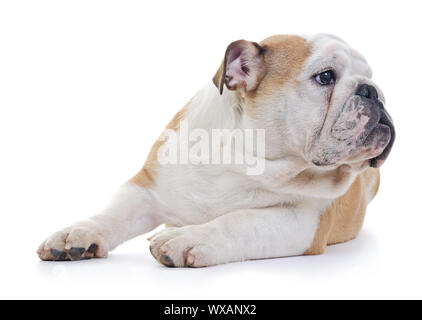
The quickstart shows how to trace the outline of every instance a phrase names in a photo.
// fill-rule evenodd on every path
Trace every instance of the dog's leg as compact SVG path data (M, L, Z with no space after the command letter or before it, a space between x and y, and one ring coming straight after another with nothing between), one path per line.
M119 190L108 207L99 214L55 233L42 243L37 252L41 260L54 260L58 261L77 260L96 257L100 258L107 257L108 253L122 243L132 238L150 231L164 222L160 215L162 209L154 199L152 194L146 189L133 183L127 183Z
M301 255L311 246L319 224L320 212L310 206L306 208L287 208L281 207L273 208L242 210L227 214L205 224L166 229L153 237L151 241L151 251L154 257L165 266L174 267L201 267L238 261Z

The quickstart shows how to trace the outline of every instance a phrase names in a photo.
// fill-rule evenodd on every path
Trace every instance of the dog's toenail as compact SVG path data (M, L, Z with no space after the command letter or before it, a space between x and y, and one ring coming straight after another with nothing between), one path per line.
M50 250L51 254L55 260L63 261L66 260L67 256L66 252L61 251L54 249L52 249Z
M171 258L170 257L166 255L162 255L160 258L160 262L164 265L168 267L175 267L175 265Z
M91 244L87 251L89 253L93 253L98 249L98 245L94 243L92 244Z
M73 248L70 250L70 254L72 257L73 258L79 259L85 251L85 249L83 248Z

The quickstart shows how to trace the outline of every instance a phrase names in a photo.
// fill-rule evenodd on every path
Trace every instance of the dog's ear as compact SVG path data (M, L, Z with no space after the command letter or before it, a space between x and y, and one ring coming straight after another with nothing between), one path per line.
M232 43L227 48L224 59L213 79L214 83L219 90L220 94L223 94L224 84L231 90L242 90L245 92L255 90L265 75L266 71L264 59L264 49L254 42L250 42L245 40L239 40Z

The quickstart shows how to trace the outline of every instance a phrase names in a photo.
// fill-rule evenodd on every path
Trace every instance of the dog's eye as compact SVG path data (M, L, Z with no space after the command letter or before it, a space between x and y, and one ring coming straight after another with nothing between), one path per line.
M321 85L330 85L335 83L335 75L334 71L330 70L328 70L314 76L315 80Z

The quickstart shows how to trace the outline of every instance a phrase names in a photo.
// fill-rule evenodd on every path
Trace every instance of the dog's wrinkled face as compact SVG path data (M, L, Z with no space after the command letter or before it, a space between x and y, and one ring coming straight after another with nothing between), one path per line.
M385 102L382 92L371 80L372 72L366 61L360 54L338 38L327 35L320 35L307 39L295 36L272 36L259 44L240 40L228 46L224 61L213 80L222 93L224 84L231 90L236 90L243 102L246 116L243 120L247 126L266 129L267 139L267 158L274 159L288 155L299 156L314 165L321 167L331 167L347 163L358 164L367 164L378 168L386 159L393 145L395 133L391 119L384 107Z
M310 40L311 46L311 54L304 66L303 72L299 75L300 83L292 97L305 109L314 108L319 109L320 113L314 117L313 124L307 143L306 157L316 165L323 166L369 160L372 167L379 167L387 157L394 141L394 128L391 120L384 107L384 98L382 92L371 80L372 73L370 67L362 56L341 40L328 36L320 36ZM306 104L300 104L299 99L306 101Z

